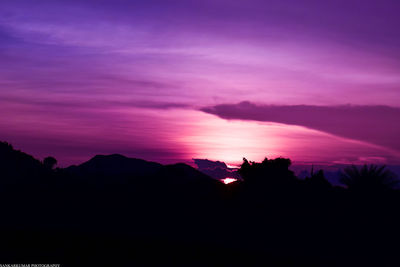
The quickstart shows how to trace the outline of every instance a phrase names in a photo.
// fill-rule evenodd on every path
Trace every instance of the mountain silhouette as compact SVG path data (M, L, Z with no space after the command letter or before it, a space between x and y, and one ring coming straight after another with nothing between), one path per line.
M216 181L209 176L186 164L182 163L176 163L178 164L165 165L161 170L160 175L164 175L163 174L174 177L180 177L180 178L184 177L188 179L188 181L195 181L193 182L202 181L207 181L212 182Z
M150 176L155 174L162 166L161 164L147 161L140 159L126 157L122 155L118 154L114 154L110 155L97 155L88 161L81 164L77 166L71 166L65 169L66 171L72 174L80 176L98 176L96 175L105 176Z
M198 189L202 186L214 186L220 182L213 179L209 176L186 164L180 163L168 165L164 165L157 163L135 158L131 158L118 154L110 155L97 155L91 159L79 165L67 167L64 171L69 175L75 177L90 178L94 182L99 183L103 182L108 184L112 183L123 182L134 179L136 184L152 184L153 188L162 186L171 190L175 189L170 186L187 186L196 184L197 188L192 188L193 190Z

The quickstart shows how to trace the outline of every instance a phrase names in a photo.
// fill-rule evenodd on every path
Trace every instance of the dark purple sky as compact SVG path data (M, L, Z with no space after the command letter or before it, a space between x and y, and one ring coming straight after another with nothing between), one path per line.
M63 166L79 162L99 153L122 153L126 155L164 162L188 161L192 158L207 158L237 164L244 155L252 160L260 160L264 157L286 156L300 162L353 163L367 162L400 163L399 127L400 73L400 1L301 1L269 1L265 0L227 1L173 1L163 0L131 1L113 0L80 1L2 0L0 4L0 139L13 143L16 147L40 157L54 155Z

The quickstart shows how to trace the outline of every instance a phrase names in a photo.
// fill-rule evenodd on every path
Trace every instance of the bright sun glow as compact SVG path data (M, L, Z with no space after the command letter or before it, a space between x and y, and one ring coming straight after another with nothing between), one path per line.
M238 180L234 178L230 178L228 177L220 180L225 184L229 184Z

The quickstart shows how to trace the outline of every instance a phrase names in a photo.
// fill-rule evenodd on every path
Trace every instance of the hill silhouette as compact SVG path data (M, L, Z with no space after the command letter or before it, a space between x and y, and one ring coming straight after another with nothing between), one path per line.
M74 175L85 176L111 176L115 175L120 176L147 176L154 175L163 165L153 162L149 162L141 159L129 158L122 155L116 154L112 155L97 155L88 161L81 164L77 166L71 166L67 168L66 167L66 171Z
M397 256L399 235L397 230L400 220L397 210L400 200L400 192L391 187L394 177L383 167L347 172L345 178L349 186L333 186L325 179L323 171L317 170L304 179L299 179L289 169L291 161L285 158L267 159L259 163L244 159L239 171L243 179L227 186L186 164L165 165L115 154L111 155L99 155L79 165L66 168L54 168L57 159L38 160L4 143L0 143L0 204L2 219L0 223L0 262L50 262L61 263L65 266L112 265L164 265L293 266L397 266L400 262ZM373 171L375 185L384 182L385 191L374 185L361 193L363 186L357 187Z
M20 151L13 148L12 145L5 142L0 142L0 167L2 179L11 178L17 179L17 178L30 176L31 177L42 175L44 168L41 162L30 155Z

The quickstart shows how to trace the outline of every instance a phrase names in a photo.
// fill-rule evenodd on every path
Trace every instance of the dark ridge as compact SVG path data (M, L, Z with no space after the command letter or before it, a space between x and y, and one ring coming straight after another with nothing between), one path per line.
M89 175L90 176L97 175L106 176L110 176L114 175L119 176L123 175L126 176L147 176L154 175L162 166L161 164L147 161L140 159L133 158L129 158L119 154L113 154L111 155L97 155L88 161L77 166L73 166L66 168L66 171L76 175L85 176Z
M176 177L185 177L193 181L205 179L207 180L214 181L214 179L192 167L186 164L182 163L176 163L178 164L165 165L162 171L165 173L167 173Z

